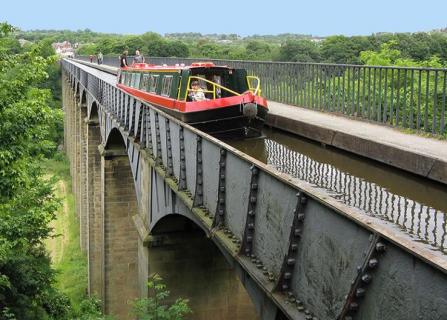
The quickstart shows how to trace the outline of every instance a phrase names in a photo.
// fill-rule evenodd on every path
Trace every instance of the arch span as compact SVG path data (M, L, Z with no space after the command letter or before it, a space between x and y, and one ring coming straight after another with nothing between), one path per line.
M89 109L89 113L88 117L90 121L97 122L99 121L98 112L98 103L95 101L93 101Z
M124 138L118 128L112 128L106 138L105 149L106 150L115 150L113 151L121 150L125 151L126 150L126 146Z
M157 273L162 277L170 290L173 299L181 297L190 299L190 305L194 312L194 318L203 319L212 319L219 315L219 319L227 319L242 320L259 319L252 301L237 275L220 250L197 224L183 215L177 214L169 214L160 219L152 229L149 247L149 274Z

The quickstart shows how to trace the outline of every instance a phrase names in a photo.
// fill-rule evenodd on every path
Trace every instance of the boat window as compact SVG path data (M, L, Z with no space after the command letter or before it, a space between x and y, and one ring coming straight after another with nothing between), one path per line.
M149 86L148 91L154 93L156 92L157 83L159 76L160 75L150 75L149 84Z
M171 76L165 76L163 77L162 88L161 95L166 96L170 96L171 88L172 86L173 76L169 75Z
M219 85L222 85L222 77L219 75L213 75L212 79L212 83L213 82ZM222 89L220 87L216 86L215 89L215 97L217 98L221 98L222 94Z
M140 83L140 90L146 91L147 87L148 89L149 80L149 76L150 78L149 74L143 74L142 81Z
M132 76L132 82L131 86L134 88L139 88L139 84L141 75L140 73L133 73Z
M126 71L125 84L126 86L130 86L131 78L131 74L127 72Z

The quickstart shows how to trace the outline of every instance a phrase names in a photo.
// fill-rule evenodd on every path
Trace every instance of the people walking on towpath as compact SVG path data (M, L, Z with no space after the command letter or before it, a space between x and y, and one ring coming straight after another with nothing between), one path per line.
M103 62L103 55L101 51L100 50L97 56L97 61L98 65L101 65Z

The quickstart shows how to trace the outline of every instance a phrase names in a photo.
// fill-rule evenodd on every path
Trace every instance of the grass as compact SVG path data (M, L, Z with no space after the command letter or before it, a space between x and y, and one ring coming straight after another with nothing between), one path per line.
M57 270L57 282L56 286L70 298L75 311L79 310L79 305L87 296L87 259L80 249L79 221L76 216L75 211L74 195L71 191L72 187L68 161L62 157L57 157L54 159L45 161L44 166L48 176L57 176L56 192L57 196L63 200L63 204L57 214L57 219L52 222L55 238L48 240L46 244L52 258L53 267Z

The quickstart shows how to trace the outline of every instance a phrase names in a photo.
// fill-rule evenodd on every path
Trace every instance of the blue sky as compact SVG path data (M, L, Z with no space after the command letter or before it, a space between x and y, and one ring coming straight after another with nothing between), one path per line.
M187 1L173 0L141 1L59 0L9 0L2 3L0 13L0 21L6 21L24 30L37 29L68 29L75 30L88 28L95 31L134 34L152 31L163 34L173 32L230 33L236 33L243 36L257 34L301 33L322 36L337 34L354 35L366 35L375 32L415 32L447 27L447 0L421 0L417 1L405 0L315 0L311 1L291 0L250 1L238 0L209 1L201 0Z

